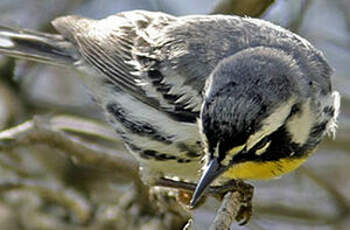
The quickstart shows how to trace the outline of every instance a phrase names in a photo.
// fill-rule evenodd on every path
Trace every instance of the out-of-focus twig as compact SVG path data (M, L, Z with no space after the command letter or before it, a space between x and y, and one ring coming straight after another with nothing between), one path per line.
M115 149L96 144L80 141L66 135L61 131L53 128L50 122L50 118L45 118L37 116L32 121L28 121L16 127L0 132L0 150L5 152L19 146L28 146L38 144L46 144L50 146L61 150L78 163L88 165L93 167L97 166L102 169L115 171L117 168L119 173L128 178L136 181L139 180L138 171L138 166L136 162L123 154L118 153Z
M349 33L350 33L350 4L348 0L336 0L338 1L334 1L337 3L338 7L343 13L345 21L346 26Z
M26 226L26 229L35 229L56 230L86 230L86 227L77 225L78 224L67 223L67 222L49 214L41 211L22 209L18 211L20 218L19 217L20 221L21 224Z
M45 116L37 116L32 120L24 123L20 125L4 131L0 132L0 150L8 154L13 149L17 147L31 146L38 144L44 144L59 150L75 162L74 163L112 172L116 173L119 178L124 178L134 182L139 195L137 197L139 204L147 209L149 207L148 194L148 189L141 180L138 173L138 163L128 154L124 154L117 150L114 145L110 146L102 144L94 143L90 140L87 141L62 131L66 131L86 135L103 139L107 141L118 142L116 137L109 127L87 119L68 116L55 116L49 117Z
M0 180L0 191L2 192L15 189L23 189L32 190L37 192L43 197L50 200L62 205L72 212L76 216L78 223L84 223L90 219L92 210L89 202L78 193L71 189L64 188L58 184L51 181L48 184L41 180L25 179L12 179Z
M119 142L120 145L121 142L115 131L110 126L97 121L85 118L68 115L55 115L50 119L50 123L51 127L55 130L60 130L65 131L92 136L98 137L108 141L115 142L113 143Z
M290 218L302 220L309 223L316 224L329 224L334 225L350 216L350 208L346 197L339 192L335 187L323 178L315 174L312 170L305 167L301 166L299 170L301 172L313 181L322 188L322 191L326 191L329 193L329 197L333 199L335 203L337 212L332 215L325 214L316 210L311 211L296 207L286 207L274 205L265 205L263 206L255 205L255 209L260 213L263 213L263 215L269 215L281 217L290 217Z
M274 0L220 0L216 5L212 11L211 14L230 14L242 16L260 17L268 8L273 2L274 4Z
M306 167L302 166L300 169L302 173L303 173L316 183L326 191L329 192L330 196L335 202L337 206L338 215L336 215L336 217L333 222L337 222L342 219L346 216L350 214L350 207L348 203L347 205L347 199L329 182L323 179L322 177L318 176L311 170Z
M320 213L320 210L309 211L302 208L294 207L284 207L280 205L263 205L255 204L254 207L255 212L258 213L261 218L267 218L282 219L286 219L291 218L289 219L297 220L304 223L320 225L335 223L339 220L338 216L334 217L330 217L330 216L326 214Z
M7 86L4 82L0 81L0 130L14 124L23 114L23 111L21 102L17 95Z
M299 14L292 20L288 26L288 30L289 29L294 32L298 33L302 25L306 14L312 3L312 0L303 0L301 4Z

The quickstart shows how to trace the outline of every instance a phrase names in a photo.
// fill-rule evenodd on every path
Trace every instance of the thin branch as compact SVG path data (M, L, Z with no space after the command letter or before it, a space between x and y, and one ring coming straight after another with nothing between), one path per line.
M299 13L297 17L295 17L293 21L288 25L288 29L296 33L298 33L304 21L305 16L312 3L312 0L303 0L301 4Z
M12 125L22 116L23 116L23 111L21 102L19 98L9 86L2 81L0 81L0 130L8 127ZM0 69L0 77L1 75L1 67Z
M350 5L348 1L346 0L339 0L335 1L336 4L340 11L342 11L344 19L347 29L348 33L350 33Z
M229 192L227 193L226 193L220 207L217 212L217 214L209 229L212 230L225 230L229 229L234 219L238 214L240 209L240 197L241 193L237 192Z
M350 153L350 147L349 143L350 139L350 121L348 118L347 120L343 119L337 130L336 136L335 139L329 138L325 138L320 146L326 148L342 149L342 150L348 152L346 153Z
M324 214L318 210L306 210L299 207L289 207L287 208L280 205L266 205L262 206L256 205L255 206L256 211L264 215L269 216L298 219L310 224L326 224L330 225L336 224L345 219L350 213L350 208L348 204L347 199L342 194L337 191L335 187L321 177L318 176L306 167L302 166L299 170L318 185L324 190L322 191L327 191L335 202L337 212L330 216L328 214Z
M260 17L274 2L274 0L220 0L216 5L211 13L212 14L231 14L241 16L243 16Z
M17 175L25 178L30 176L28 172L17 162L16 162L12 159L11 159L9 155L4 154L0 154L0 168L13 172Z
M0 191L3 192L15 189L23 189L30 190L38 192L40 196L55 202L64 206L73 213L79 223L86 223L91 217L91 213L92 211L91 206L88 201L76 192L71 189L64 188L58 184L50 181L50 183L46 183L41 180L25 179L8 179L0 181Z
M107 170L116 171L126 177L135 181L139 180L137 163L128 156L121 154L114 149L97 144L92 144L69 136L59 130L52 128L49 119L37 116L32 121L28 121L16 127L0 132L0 151L8 151L19 146L29 146L37 144L46 144L60 150L69 157L74 159L78 163Z
M53 130L59 130L92 136L105 139L105 140L120 144L121 142L115 131L108 125L104 123L95 120L69 115L54 115L50 120L50 124Z
M24 229L35 229L56 230L86 230L86 227L82 227L77 225L77 224L68 223L62 219L40 211L28 209L19 209L18 212L20 217L18 223L19 221L22 226L26 226L25 227Z
M336 222L341 219L350 214L350 206L347 201L346 197L345 197L329 182L325 180L321 177L317 175L311 170L306 167L302 166L299 170L303 173L309 178L316 183L331 195L337 206L337 210L339 210L339 212L337 216L333 222Z
M16 127L0 132L0 151L9 152L13 149L20 146L30 146L38 144L44 144L60 150L76 164L84 165L101 170L115 172L117 176L125 178L134 182L139 195L137 197L141 206L147 209L149 207L148 194L148 187L144 185L139 176L137 162L128 154L123 154L112 147L107 147L101 144L95 143L91 143L91 141L85 141L75 136L71 136L60 130L67 130L78 133L102 138L105 140L114 141L118 138L105 126L93 121L85 119L73 118L69 116L55 116L50 118L46 117L36 116L32 121L28 121Z
M221 186L211 186L208 190L208 194L209 194L217 198L223 199L221 204L221 208L218 210L216 218L213 223L211 229L228 229L223 227L231 225L233 218L239 223L243 225L248 222L252 214L252 200L254 191L254 187L242 181L238 180L232 180ZM169 179L162 178L158 180L156 185L165 187L185 190L193 192L195 190L196 184L178 181L169 180Z

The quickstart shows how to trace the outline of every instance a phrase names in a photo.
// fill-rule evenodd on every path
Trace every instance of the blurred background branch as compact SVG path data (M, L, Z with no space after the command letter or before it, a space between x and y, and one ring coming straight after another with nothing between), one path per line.
M229 14L243 16L259 17L260 16L269 8L269 6L275 2L274 0L220 0L214 7L214 8L211 12L211 14Z

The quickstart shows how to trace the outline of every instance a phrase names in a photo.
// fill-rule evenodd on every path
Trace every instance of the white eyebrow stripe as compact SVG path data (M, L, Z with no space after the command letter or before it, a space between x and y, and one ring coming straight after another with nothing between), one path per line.
M291 108L295 101L294 97L289 99L289 100L281 105L275 109L273 113L263 121L261 129L256 132L253 134L248 138L246 146L248 151L257 144L260 140L269 135L278 129L284 122L287 117L290 113Z

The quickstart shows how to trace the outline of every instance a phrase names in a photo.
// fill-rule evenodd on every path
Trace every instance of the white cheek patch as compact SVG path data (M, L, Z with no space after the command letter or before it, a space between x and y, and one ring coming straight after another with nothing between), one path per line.
M291 108L294 103L295 99L291 98L286 102L281 105L275 109L271 115L263 120L261 129L256 132L249 137L246 145L247 149L248 150L249 150L257 144L260 140L269 135L278 129L284 122L287 117L290 113Z
M310 100L306 102L308 103L304 103L301 108L301 112L297 114L290 119L289 120L286 125L286 129L290 135L292 141L300 145L302 145L306 143L309 137L309 134L312 127L314 123L313 121L314 119L312 111L311 112Z

